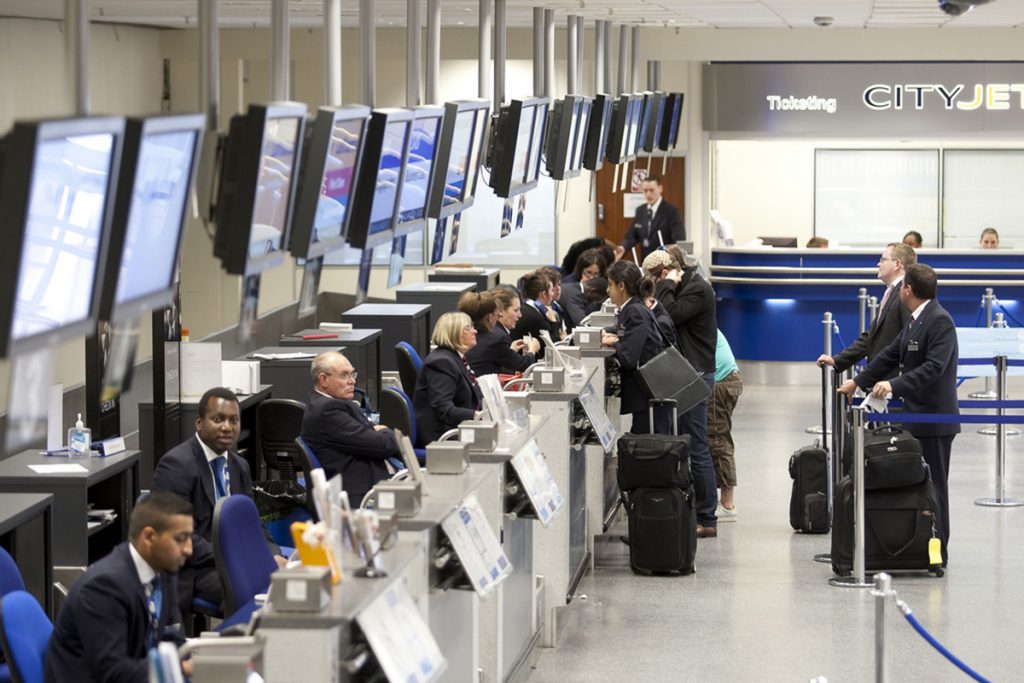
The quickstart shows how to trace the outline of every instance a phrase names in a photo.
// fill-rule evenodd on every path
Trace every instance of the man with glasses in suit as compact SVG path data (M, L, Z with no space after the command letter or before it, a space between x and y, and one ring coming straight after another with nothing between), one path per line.
M667 246L686 239L684 226L678 209L663 199L663 187L660 177L651 174L641 183L646 202L637 208L633 222L621 245L615 248L616 259L620 258L637 244L640 249L639 257L641 261L650 253L662 246Z

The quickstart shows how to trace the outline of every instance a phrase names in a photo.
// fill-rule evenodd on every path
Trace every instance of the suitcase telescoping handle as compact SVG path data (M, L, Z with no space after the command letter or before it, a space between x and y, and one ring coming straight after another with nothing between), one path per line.
M658 406L671 406L672 410L671 435L678 436L678 414L677 401L674 399L649 399L649 427L652 434L655 433L654 409Z

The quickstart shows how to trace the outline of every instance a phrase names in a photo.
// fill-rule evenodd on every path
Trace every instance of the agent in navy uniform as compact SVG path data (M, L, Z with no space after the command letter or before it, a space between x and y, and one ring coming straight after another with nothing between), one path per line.
M337 351L319 354L310 367L315 389L309 395L307 410L303 418L301 434L320 462L328 478L340 473L344 490L348 493L351 505L358 506L367 492L378 482L389 477L388 459L401 459L397 438L392 430L384 426L372 424L354 399L357 375L350 361Z
M413 400L419 446L423 447L439 438L443 433L464 421L479 418L481 414L482 394L475 375L469 365L465 355L467 351L475 346L477 332L469 316L461 312L450 312L442 315L435 324L431 341L436 347L427 357L418 376Z
M192 507L177 495L155 491L133 509L129 523L129 541L116 546L110 554L93 564L74 584L56 620L45 658L45 680L49 683L89 682L122 683L149 683L147 651L165 640L181 646L185 640L180 627L181 618L178 607L176 575L192 552ZM187 661L181 666L185 675L191 675L191 662Z
M240 494L252 497L252 481L248 462L235 451L240 429L240 414L237 396L230 389L216 387L206 391L200 400L195 424L196 434L169 451L161 458L154 472L152 491L169 491L192 503L194 517L193 552L179 576L179 604L183 615L189 611L194 595L214 604L221 604L223 595L216 569L212 540L214 510L217 501L227 495ZM283 566L286 561L265 527L265 537L278 565Z
M859 387L880 398L893 394L904 401L904 411L908 413L959 414L956 384L958 349L955 324L936 299L937 279L934 270L927 265L916 264L906 268L900 295L903 303L911 313L911 320L901 334L870 362L864 371L842 385L838 391L849 396ZM950 530L948 491L948 475L953 439L961 430L960 423L910 423L902 426L920 441L924 458L930 469L940 509L939 527L944 566L948 557L947 552ZM894 369L898 369L900 374L887 381Z
M685 240L685 228L682 222L678 208L662 199L663 186L659 177L652 175L646 178L642 185L646 203L637 208L633 223L620 246L615 248L616 258L620 258L635 245L639 248L641 260L650 253L663 245L667 246L681 240Z

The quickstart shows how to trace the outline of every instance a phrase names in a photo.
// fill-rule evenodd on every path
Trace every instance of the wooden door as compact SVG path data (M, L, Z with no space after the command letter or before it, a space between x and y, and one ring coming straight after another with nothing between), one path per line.
M639 189L640 179L649 176L660 176L663 187L663 199L679 209L681 216L685 216L684 198L685 178L685 157L669 157L666 161L660 156L640 157L636 162L621 165L617 175L615 166L606 162L597 173L596 200L594 209L596 213L596 235L620 244L632 223L634 211L630 210L628 218L625 214L624 207L634 183L640 196L636 200L642 202L642 193ZM622 173L626 173L625 194L622 190ZM687 236L691 235L690 226L686 227ZM625 258L633 259L628 253Z

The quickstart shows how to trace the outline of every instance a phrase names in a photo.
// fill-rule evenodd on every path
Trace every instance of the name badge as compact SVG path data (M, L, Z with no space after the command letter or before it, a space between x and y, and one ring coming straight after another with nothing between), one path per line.
M908 344L907 348L908 352L919 352L919 345L917 341L912 340Z

